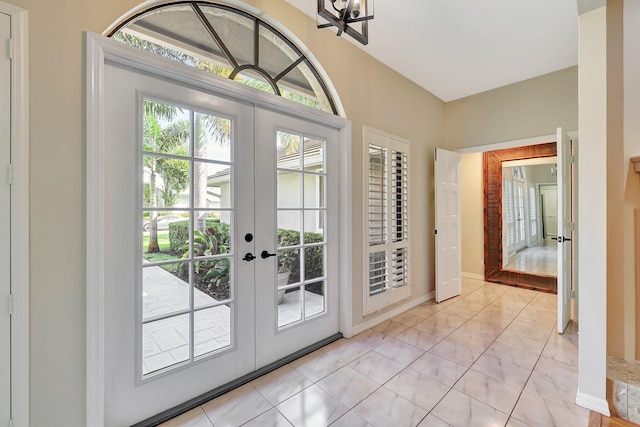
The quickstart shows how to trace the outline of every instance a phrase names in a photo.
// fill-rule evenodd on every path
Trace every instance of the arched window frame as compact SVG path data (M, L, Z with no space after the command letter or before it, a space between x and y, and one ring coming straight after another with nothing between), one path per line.
M212 38L211 42L221 50L233 69L228 78L234 80L242 71L249 70L257 73L264 78L276 95L283 96L278 83L285 75L300 64L305 63L315 78L328 102L331 113L342 117L346 116L335 90L327 76L313 56L306 48L299 48L301 44L293 34L273 20L266 17L257 9L253 8L238 1L228 1L224 3L209 1L176 1L150 0L123 16L102 34L112 37L130 24L147 14L163 9L180 6L190 6L208 31ZM254 25L254 53L252 62L240 64L226 46L202 11L200 6L212 7L238 14L253 21ZM259 44L257 40L260 26L266 28L286 43L299 57L277 75L272 75L259 65Z

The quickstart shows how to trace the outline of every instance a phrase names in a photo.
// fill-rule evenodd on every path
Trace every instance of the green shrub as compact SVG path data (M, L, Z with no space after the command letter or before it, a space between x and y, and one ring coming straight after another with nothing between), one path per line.
M323 246L318 246L304 249L304 258L306 267L306 279L321 277L324 271L324 265ZM295 283L300 281L300 270L299 249L293 250L282 250L280 253L281 263L286 265L279 265L279 271L290 270L289 283ZM294 230L278 229L278 247L300 245L300 233ZM304 232L304 244L319 243L323 241L323 235L311 232Z
M189 222L188 220L169 223L169 251L175 255L182 255L184 252L184 247L187 243L189 239ZM214 227L218 228L222 226L226 228L226 241L229 241L229 224L221 223L219 219L206 219L206 228Z

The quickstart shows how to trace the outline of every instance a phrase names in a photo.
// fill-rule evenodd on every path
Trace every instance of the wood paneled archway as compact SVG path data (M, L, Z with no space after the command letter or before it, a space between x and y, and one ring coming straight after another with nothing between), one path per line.
M525 287L555 293L557 289L557 278L552 277L508 270L503 270L502 223L502 162L507 161L556 156L556 142L514 148L484 152L484 205L485 209L484 222L484 242L485 280L493 282Z

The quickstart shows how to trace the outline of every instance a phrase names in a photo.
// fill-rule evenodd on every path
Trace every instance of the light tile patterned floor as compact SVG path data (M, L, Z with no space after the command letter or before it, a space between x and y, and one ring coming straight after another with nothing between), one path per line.
M533 246L522 250L511 257L505 269L509 270L526 272L536 274L557 276L557 242L552 240L545 240L540 246Z
M590 412L574 404L577 384L577 331L573 323L562 336L556 333L556 296L464 278L462 296L438 304L427 302L350 339L342 339L178 417L165 423L163 427L279 426L386 427L481 426L536 427L560 426L564 427L587 426Z

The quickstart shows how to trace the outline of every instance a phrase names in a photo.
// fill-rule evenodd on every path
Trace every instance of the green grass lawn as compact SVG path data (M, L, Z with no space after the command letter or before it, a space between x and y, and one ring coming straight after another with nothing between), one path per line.
M150 254L146 252L148 246L149 240L149 233L143 235L143 250L144 252L143 257L147 260L153 262L163 261L167 260L176 259L176 256L168 253L170 247L169 236L169 232L165 230L163 231L158 231L158 241L159 247L161 252L155 253Z

